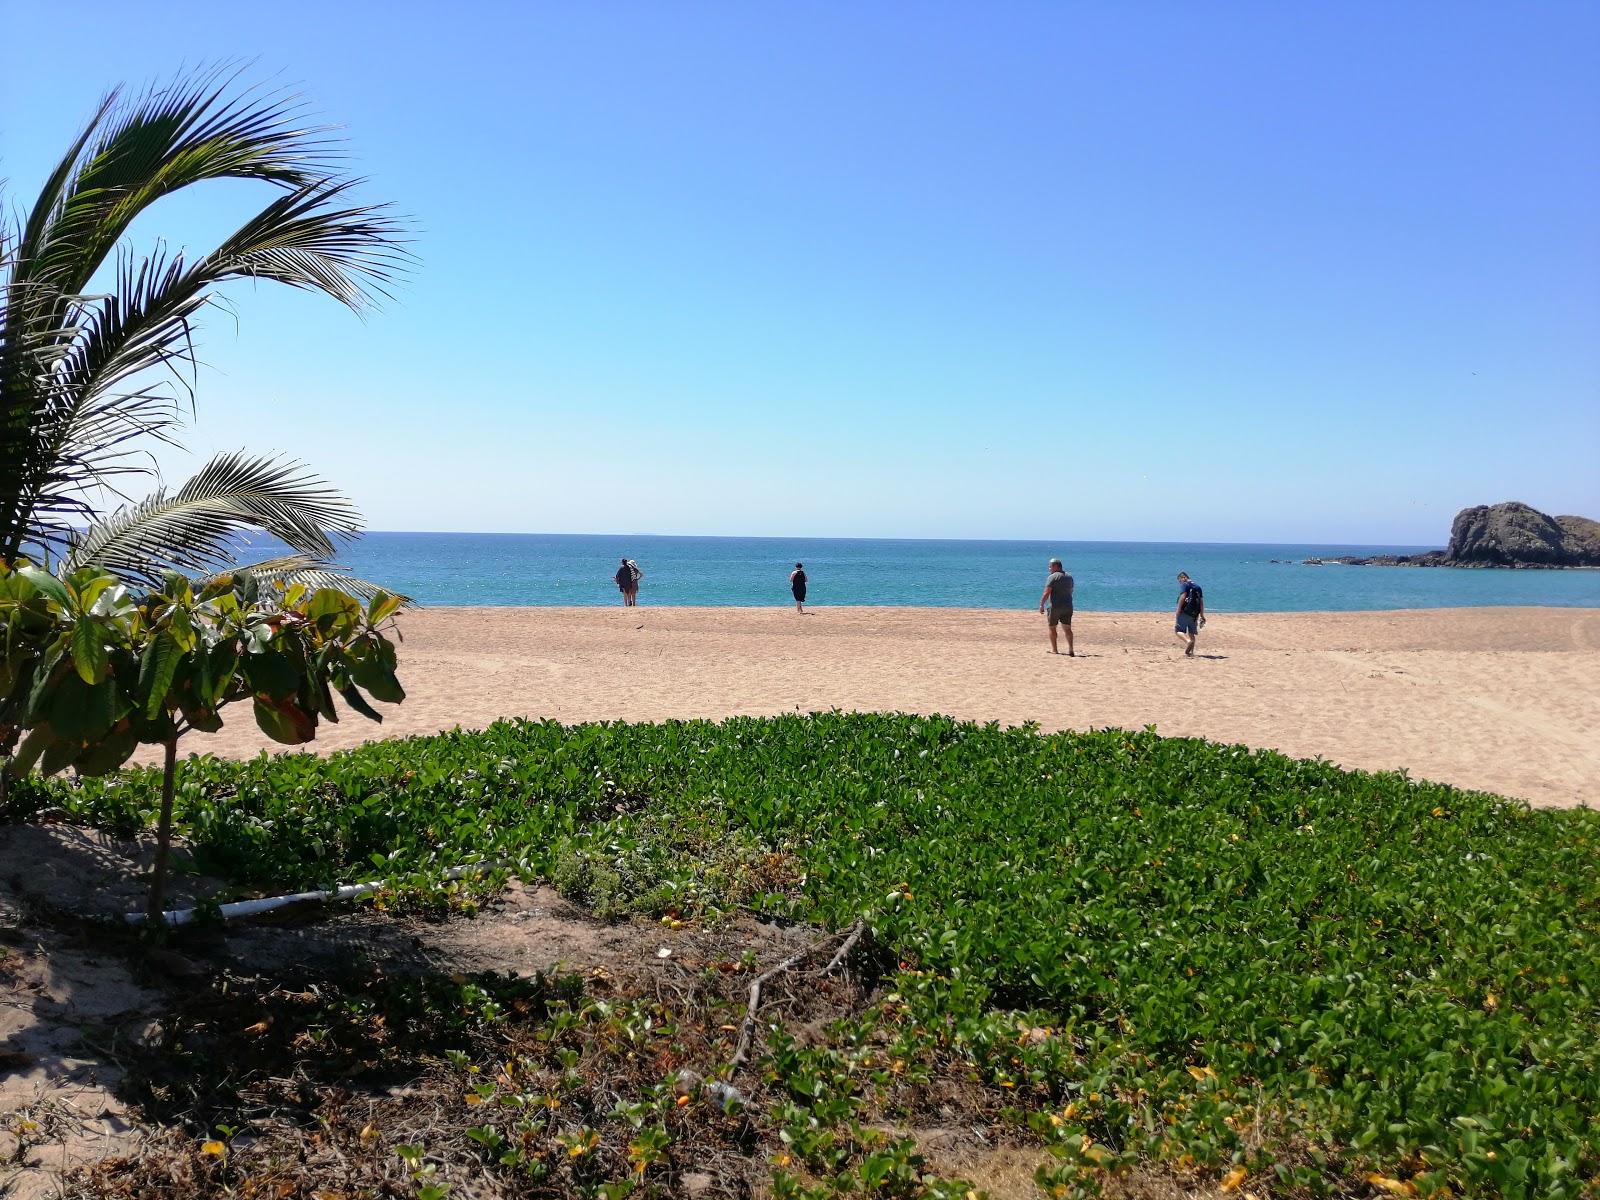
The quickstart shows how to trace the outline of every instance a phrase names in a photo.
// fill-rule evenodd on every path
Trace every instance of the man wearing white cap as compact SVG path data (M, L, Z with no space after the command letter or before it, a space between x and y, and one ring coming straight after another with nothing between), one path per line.
M1058 625L1063 629L1068 647L1067 655L1075 657L1072 624L1074 579L1070 574L1065 573L1062 562L1059 558L1052 558L1049 563L1049 575L1039 603L1039 612L1048 617L1048 628L1052 654L1059 654L1057 635Z

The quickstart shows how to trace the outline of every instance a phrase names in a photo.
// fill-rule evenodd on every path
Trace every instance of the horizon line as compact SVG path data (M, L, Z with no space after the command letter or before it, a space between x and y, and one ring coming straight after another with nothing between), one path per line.
M876 535L821 535L673 534L641 532L583 532L371 529L352 536L352 540L371 535L408 536L428 536L653 539L775 541L892 542L1000 543L1042 545L1117 545L1121 544L1193 546L1290 546L1312 548L1359 547L1411 551L1446 548L1422 543L1389 543L1354 539L1334 542L1267 540L1188 541L1175 539L1145 538L1077 538L1053 539L1034 537L928 537Z

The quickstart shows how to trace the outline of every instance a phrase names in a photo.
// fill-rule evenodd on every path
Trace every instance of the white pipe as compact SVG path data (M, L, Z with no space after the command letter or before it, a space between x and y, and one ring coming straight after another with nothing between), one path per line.
M381 880L355 885L343 885L333 889L312 891L229 903L220 906L220 916L224 919L257 915L297 903L353 899L379 890L386 886L387 881ZM480 871L496 869L505 865L505 859L464 865L448 869L443 874L443 879L454 880ZM169 926L185 925L197 920L197 910L191 908L167 911L163 917ZM136 924L147 921L148 913L124 913L125 922Z

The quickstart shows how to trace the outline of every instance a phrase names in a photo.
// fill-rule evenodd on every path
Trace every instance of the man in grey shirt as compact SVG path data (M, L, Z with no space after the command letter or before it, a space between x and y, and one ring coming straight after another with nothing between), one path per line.
M1059 654L1057 639L1058 624L1064 631L1069 655L1075 657L1072 626L1074 580L1072 576L1064 572L1063 565L1060 559L1052 558L1049 563L1049 575L1039 603L1039 613L1048 615L1048 628L1052 653Z

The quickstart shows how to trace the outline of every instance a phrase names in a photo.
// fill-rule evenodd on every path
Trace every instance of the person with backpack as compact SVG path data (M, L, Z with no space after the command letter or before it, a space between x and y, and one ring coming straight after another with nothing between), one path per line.
M807 577L802 564L797 562L794 570L789 577L797 613L803 613L807 592Z
M1194 657L1197 634L1204 623L1204 607L1203 592L1200 586L1192 581L1187 572L1180 572L1177 577L1180 587L1175 618L1175 632L1187 638L1185 657Z
M622 594L625 606L635 606L642 571L634 560L623 558L614 578Z

